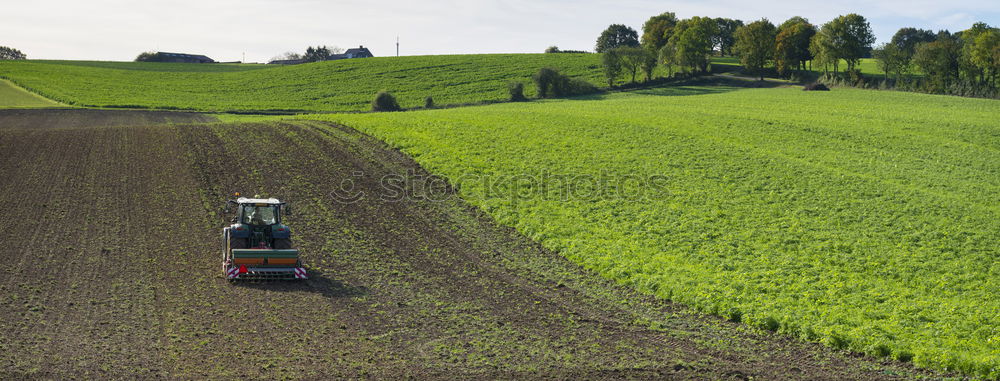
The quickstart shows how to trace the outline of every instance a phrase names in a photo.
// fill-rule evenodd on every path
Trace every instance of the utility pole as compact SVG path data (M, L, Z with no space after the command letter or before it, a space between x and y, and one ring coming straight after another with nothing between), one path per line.
M399 37L397 34L396 51L396 56L399 57Z
M242 55L242 59L241 63L246 63L245 54L245 53L244 51Z

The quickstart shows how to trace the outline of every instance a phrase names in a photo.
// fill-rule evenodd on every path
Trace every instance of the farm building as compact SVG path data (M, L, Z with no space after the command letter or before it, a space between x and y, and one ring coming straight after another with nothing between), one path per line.
M157 54L157 62L186 63L216 63L213 59L203 55L196 55L179 53L159 52Z
M368 49L360 45L359 48L353 48L349 49L342 54L336 54L332 55L327 59L330 60L348 59L355 58L369 58L374 56Z

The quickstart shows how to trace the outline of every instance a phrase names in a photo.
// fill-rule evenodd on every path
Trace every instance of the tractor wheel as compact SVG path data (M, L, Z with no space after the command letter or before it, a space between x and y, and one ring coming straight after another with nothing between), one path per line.
M288 239L275 239L274 242L274 248L277 249L291 249L292 247L292 242L290 238Z
M233 249L244 249L248 248L248 244L247 239L239 238L234 238L230 237L230 248Z

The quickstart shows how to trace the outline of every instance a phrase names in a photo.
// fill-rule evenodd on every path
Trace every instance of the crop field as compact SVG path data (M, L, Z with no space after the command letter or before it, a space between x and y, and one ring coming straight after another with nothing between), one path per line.
M6 273L0 280L0 379L129 378L217 379L415 378L419 379L518 378L591 379L625 378L720 379L901 379L936 375L901 363L858 357L710 317L600 278L471 207L407 156L357 131L318 121L202 124L212 118L192 113L91 110L0 110L0 175L0 197L10 224L0 232ZM228 283L220 275L220 228L227 223L219 209L232 191L278 197L293 203L297 213L287 219L312 276L304 283ZM348 202L333 193L347 178L363 196ZM558 110L562 102L523 105L538 123L541 109ZM379 179L405 179L403 189L389 189ZM502 214L512 222L519 210L508 208ZM510 139L504 126L495 148ZM556 133L548 125L526 134ZM427 122L422 128L429 133L443 125ZM528 229L549 246L555 241ZM688 262L677 268L679 275L693 266ZM616 234L600 242L613 246ZM567 250L580 260L585 251ZM448 115L410 113L422 118ZM580 233L592 228L593 223L582 223ZM485 166L486 156L469 162ZM580 249L601 244L579 242ZM439 150L440 157L460 151ZM482 131L466 130L470 138Z
M385 90L392 92L404 108L423 106L426 96L432 96L437 105L460 104L503 100L508 98L507 83L513 81L530 82L532 74L542 67L554 67L569 75L587 80L599 85L604 84L599 54L496 54L492 55L421 56L411 57L381 57L359 60L343 60L288 66L98 62L78 61L0 61L0 76L44 96L70 105L99 107L177 109L211 111L360 111L370 109L370 103L376 93ZM526 95L533 96L534 86L526 86Z
M1000 377L1000 210L996 201L1000 190L1000 101L838 88L831 92L804 92L797 88L743 89L720 87L673 87L575 99L399 113L312 116L355 128L401 149L430 171L448 178L464 199L551 250L620 284L735 321L852 351L991 378Z
M59 106L58 103L45 98L33 93L27 91L5 80L0 79L0 108L25 108L48 107Z

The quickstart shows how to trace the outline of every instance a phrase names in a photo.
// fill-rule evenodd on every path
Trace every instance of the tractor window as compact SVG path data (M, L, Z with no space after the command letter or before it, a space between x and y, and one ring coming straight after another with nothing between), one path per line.
M253 225L272 225L277 223L277 215L276 210L277 206L256 206L246 205L243 212L244 219L243 223Z

